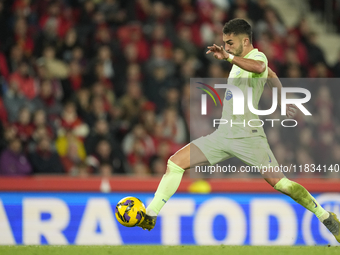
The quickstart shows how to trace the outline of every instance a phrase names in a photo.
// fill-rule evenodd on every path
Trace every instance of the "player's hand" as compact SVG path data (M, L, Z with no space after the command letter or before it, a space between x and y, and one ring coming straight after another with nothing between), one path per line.
M291 118L295 116L298 108L295 105L291 104L287 104L286 107L286 116L289 118Z
M213 46L209 46L206 48L210 49L205 53L208 54L213 53L213 56L217 59L221 60L226 59L230 56L229 55L225 50L223 47L224 46L217 46L215 43Z

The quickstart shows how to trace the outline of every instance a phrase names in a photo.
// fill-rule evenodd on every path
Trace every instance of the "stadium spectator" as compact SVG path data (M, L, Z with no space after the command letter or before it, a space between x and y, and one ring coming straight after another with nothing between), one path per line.
M54 139L55 137L54 131L51 125L49 125L47 118L46 113L44 109L37 109L33 114L33 120L32 122L34 130L32 136L33 141L37 141L44 137L42 136L47 136L51 139Z
M135 177L136 175L137 179L138 177L142 177L142 178L150 176L150 171L147 165L147 164L141 162L137 162L133 167L133 172Z
M19 44L24 52L24 55L28 57L33 53L34 47L34 42L30 35L28 31L27 23L25 18L18 18L15 23L14 28L14 32L12 40L8 43L13 44Z
M287 49L291 49L295 50L295 54L297 57L301 65L306 66L308 65L308 56L306 47L302 42L298 40L298 36L295 33L291 32L287 35L285 42L285 46L283 46Z
M154 143L151 137L147 134L145 128L140 124L138 124L134 126L133 130L124 137L124 139L122 143L122 147L124 152L130 159L130 164L134 164L137 160L137 158L143 161L148 162L149 158L155 153L155 150Z
M152 47L157 44L159 44L163 46L164 52L163 51L165 59L169 59L171 57L173 45L170 39L168 38L167 38L165 26L161 23L156 23L153 29L150 40L150 46Z
M167 77L171 77L173 75L174 71L174 66L172 62L168 60L165 54L166 54L164 46L161 44L154 44L152 48L152 53L150 58L146 63L146 67L145 67L147 74L148 75L152 75L152 72L155 68L160 67L164 67L166 71L166 75Z
M191 56L195 56L198 54L198 50L194 43L193 42L193 38L192 32L189 27L185 26L181 26L178 30L178 38L176 44L176 46L184 50L186 55Z
M87 136L89 132L89 128L87 124L86 124L79 118L77 113L75 104L73 102L69 102L65 104L61 114L60 119L56 120L57 132L58 136L63 135L68 131L73 133L77 138L83 139Z
M63 79L69 76L69 69L67 64L63 61L56 58L56 48L50 45L51 46L46 46L43 51L43 55L42 57L38 59L38 64L43 65L45 66L51 78L54 78Z
M8 147L1 153L0 158L0 175L13 176L23 176L31 174L32 170L32 168L24 152L23 152L21 143L20 139L16 138L15 138L10 141L9 142Z
M71 27L72 27L72 20L68 20L66 15L70 15L70 10L66 8L67 9L61 10L61 5L59 1L52 1L48 3L47 13L46 11L45 11L40 18L39 23L40 27L43 28L49 23L55 22L56 30L59 37L63 38L67 30Z
M166 161L160 158L157 158L150 162L151 173L155 176L163 176L164 174L164 169L166 169Z
M31 163L33 170L34 173L43 174L60 174L64 173L64 170L59 156L56 151L54 151L51 145L51 140L47 137L42 137L37 143L37 145L35 151L30 153L29 155L29 159Z
M118 148L114 148L108 141L103 139L104 140L101 140L97 143L94 151L93 154L87 157L86 162L93 167L94 171L92 172L96 173L100 173L101 165L104 164L109 164L114 169L115 173L121 173L121 174L126 172L125 159L124 155L122 154Z
M103 178L108 178L112 176L113 172L114 174L115 172L111 164L105 163L104 163L99 166L99 172L100 176L105 177Z
M14 128L18 137L20 138L21 142L23 142L24 145L27 145L32 135L34 130L34 126L31 123L31 112L29 108L25 107L24 107L20 109L19 115L17 121L13 123L12 128Z
M23 61L18 64L18 67L16 71L10 75L9 80L12 84L14 82L18 85L18 89L26 98L30 100L34 98L37 95L38 89L32 76L31 76L28 63L24 61Z
M114 147L119 148L119 145L110 129L109 130L109 125L107 121L103 119L99 119L95 124L91 132L87 137L84 144L85 144L85 148L88 155L89 155L93 154L96 147L99 142L99 141L104 140L108 141L110 145ZM124 154L121 152L119 152L119 154Z
M70 169L69 174L72 176L80 177L81 178L85 178L90 176L91 174L90 167L84 162L80 162L80 163L74 166Z
M85 88L81 88L76 92L74 97L70 97L69 100L74 99L74 100L76 103L77 109L77 113L78 113L80 118L86 122L88 122L87 120L90 113L90 101L91 93L89 89Z
M53 91L54 97L59 100L63 99L63 97L65 93L62 88L60 80L52 77L45 65L40 61L37 61L35 66L36 76L35 82L36 81L38 87L40 88L42 82L46 80L48 80L51 82Z
M123 23L125 21L126 17L126 13L124 9L122 9L122 8L119 1L109 0L103 0L99 5L99 10L102 11L105 17L106 21L110 24L114 25Z
M58 58L63 60L64 62L69 63L71 62L72 58L72 53L75 48L80 46L79 42L78 41L77 31L73 28L71 27L66 33L66 34L63 40L62 44L58 50L57 54Z
M307 36L306 46L308 51L308 58L310 65L313 65L321 62L322 63L326 63L323 51L322 50L318 45L316 39L317 41L317 34L314 32L310 32Z
M159 112L163 109L165 100L166 90L172 86L172 84L171 80L167 76L167 72L164 66L158 66L153 69L151 76L149 77L144 85L144 93L145 95L148 99L156 104L156 111Z
M141 110L142 110L140 116L139 121L143 126L148 134L148 135L152 136L154 133L155 124L156 124L155 104L149 101L148 101L144 103Z
M93 127L96 121L102 119L108 122L110 121L110 116L105 108L105 104L100 96L96 96L94 97L93 97L90 103L90 111L87 118L87 125L88 123L89 127Z
M178 111L174 108L169 108L165 109L163 114L159 117L159 122L161 125L163 129L163 137L170 139L171 139L175 142L180 144L186 142L186 134L184 120L179 116Z
M35 110L36 109L46 109L46 112L49 119L55 119L61 114L62 110L62 106L58 99L57 99L55 94L53 90L53 86L51 81L49 80L44 80L43 82L42 80L40 87L40 91L37 97L31 102Z
M86 157L86 153L83 142L78 138L75 136L71 130L66 130L66 133L63 135L58 137L55 143L56 148L58 153L60 157L64 168L67 173L69 173L73 167L75 167L79 164L84 161Z
M127 65L123 65L116 68L120 68L117 72L117 74L115 84L115 92L118 98L125 94L127 90L126 85L130 83L131 82L142 82L144 77L142 74L141 67L138 63L132 63Z
M142 32L142 28L139 24L135 24L133 25L129 25L120 27L117 32L117 35L120 42L122 48L125 49L125 53L130 57L127 58L128 62L134 61L141 62L145 62L149 57L149 49L148 44ZM131 49L133 53L129 53ZM131 56L134 55L136 56Z
M68 101L73 99L75 93L82 88L83 84L85 83L85 79L82 73L82 68L79 62L75 60L72 60L69 64L69 74L67 78L61 80L62 88L64 93L63 102Z
M143 94L142 91L141 84L135 81L130 81L127 86L127 93L121 97L119 103L122 110L122 119L130 122L136 119L139 115L142 107L146 101L146 99Z

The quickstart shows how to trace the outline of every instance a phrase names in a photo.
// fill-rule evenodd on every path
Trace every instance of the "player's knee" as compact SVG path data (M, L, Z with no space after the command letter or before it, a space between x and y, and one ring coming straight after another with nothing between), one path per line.
M170 156L169 159L171 161L175 163L177 161L176 158L177 158L176 155L177 151L176 153Z
M186 164L187 166L186 161L186 159L185 159L179 155L178 156L178 152L176 152L176 153L172 155L169 159L169 161L171 161L175 164L181 168L185 170L187 169Z
M291 193L290 191L294 182L291 181L287 178L285 177L280 179L273 185L272 185L274 188L282 193L289 195Z
M279 182L281 178L265 178L265 179L268 183L269 184L273 187L275 187L275 185Z

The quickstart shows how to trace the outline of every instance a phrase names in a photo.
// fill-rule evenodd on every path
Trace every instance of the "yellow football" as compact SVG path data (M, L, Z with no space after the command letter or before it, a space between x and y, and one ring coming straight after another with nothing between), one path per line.
M144 204L138 198L132 197L125 197L118 202L115 209L115 215L119 223L120 223L124 226L129 227L133 227L137 225L144 220L146 211Z

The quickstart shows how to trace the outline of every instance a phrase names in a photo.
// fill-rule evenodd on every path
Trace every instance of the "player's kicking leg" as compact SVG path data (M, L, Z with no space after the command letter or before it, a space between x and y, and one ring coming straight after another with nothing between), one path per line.
M156 221L157 216L161 209L171 196L175 193L179 186L183 175L184 171L194 166L199 165L204 165L209 164L205 156L202 152L196 145L192 144L188 144L169 158L167 165L166 173L164 174L153 199L149 206L147 207L145 220L139 224L141 228L150 230L154 228Z
M263 174L264 179L273 187L280 192L289 196L295 201L310 211L314 213L317 217L327 228L335 237L340 244L340 223L337 217L333 212L329 212L324 209L306 189L301 185L288 179L281 173L267 173L269 172Z

